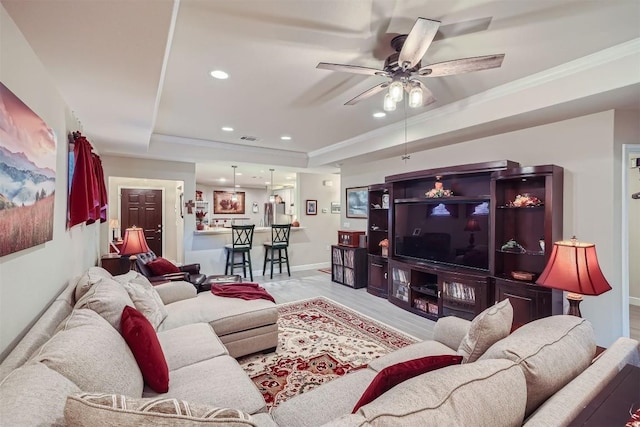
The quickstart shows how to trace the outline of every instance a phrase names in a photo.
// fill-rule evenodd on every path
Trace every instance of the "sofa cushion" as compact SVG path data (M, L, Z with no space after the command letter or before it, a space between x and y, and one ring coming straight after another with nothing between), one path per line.
M489 348L496 342L504 338L509 335L512 326L513 316L513 309L509 300L506 299L486 309L474 318L467 333L458 347L458 353L463 356L463 363L470 363L475 361Z
M110 279L114 277L106 270L100 267L93 266L88 268L81 276L77 278L75 289L75 301L80 300L93 285L99 281L104 278Z
M169 315L160 326L159 330L165 330L188 324L201 322L210 323L217 335L221 337L228 334L276 323L278 318L277 306L273 302L261 299L255 300L246 300L216 296L209 292L201 292L197 297L175 302L166 306Z
M171 371L171 386L166 394L160 395L146 386L142 397L164 397L181 399L219 407L232 407L251 414L266 410L266 405L264 399L254 384L235 359L229 356L223 355Z
M374 400L378 397L402 382L419 375L451 365L460 364L462 360L462 356L444 355L428 356L399 363L385 368L379 372L364 392L352 411L353 414L362 406Z
M370 368L376 371L380 371L389 366L422 357L440 355L457 355L456 350L452 349L445 345L439 342L430 340L426 340L421 342L409 345L376 359L372 360L369 364Z
M129 306L134 307L134 304L124 287L117 281L112 278L102 278L94 283L77 302L75 308L81 309L88 308L94 311L106 320L119 332L120 328L121 313L125 306Z
M481 356L480 360L501 358L510 360L520 365L526 377L527 402L526 411L527 416L550 396L563 387L587 368L590 364L595 353L595 338L591 324L584 319L575 316L563 315L557 315L540 319L526 324L519 328L506 338L496 343Z
M155 259L146 263L146 266L151 270L154 275L159 276L166 274L176 273L180 273L181 271L179 268L169 261L161 257Z
M117 331L95 312L89 309L75 309L71 314L61 325L56 334L44 344L33 360L42 363L69 379L83 390L97 390L105 392L126 394L132 396L140 396L143 389L143 379L134 357L126 343Z
M132 352L141 371L145 383L156 392L163 393L167 392L169 387L169 370L159 341L154 328L146 317L137 310L128 306L123 309L121 325L122 335Z
M159 326L168 314L164 304L158 293L154 288L147 278L135 271L131 271L124 275L114 277L114 279L123 285L136 308L139 311L150 321L153 327L157 330Z
M322 385L310 391L305 392L287 400L276 407L271 413L276 423L281 426L294 427L307 427L321 425L350 412L364 391L376 375L375 371L365 368L347 374Z
M157 335L170 371L174 370L215 357L228 354L227 350L220 340L216 335L210 325L206 323L197 323L159 332L158 331Z
M121 395L82 393L68 396L64 410L65 421L71 427L130 426L182 426L221 425L234 427L256 426L251 420L251 416L236 409L210 407L205 405L189 403L183 400L164 398L147 399L126 397Z
M12 371L0 384L0 424L8 426L64 426L64 408L66 395L79 392L80 388L67 378L59 373L49 368L42 363L34 362L25 365Z
M351 417L363 416L371 426L387 426L391 425L416 426L521 426L524 416L526 401L526 385L523 371L513 362L505 360L487 360L468 364L450 366L415 377L400 384L362 408Z

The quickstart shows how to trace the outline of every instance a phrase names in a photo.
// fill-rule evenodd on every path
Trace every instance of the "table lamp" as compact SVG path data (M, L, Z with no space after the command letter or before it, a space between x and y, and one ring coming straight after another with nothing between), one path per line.
M143 229L134 225L132 227L125 230L124 238L120 253L123 257L129 255L130 263L130 270L137 270L136 265L136 255L140 253L149 252L150 250L147 244Z
M612 289L600 269L596 255L595 244L591 243L578 242L574 236L570 241L563 241L555 242L548 263L536 282L540 286L562 290L568 292L567 297L569 304L568 314L581 317L579 305L582 300L582 295L599 295Z
M481 230L478 219L473 218L469 218L466 223L464 230L465 231L469 231L470 233L469 244L469 248L473 248L474 246L475 241L474 236L474 232L480 231Z
M115 218L113 218L109 220L109 228L113 229L112 230L112 240L114 243L117 239L116 238L116 229L120 228L119 227L119 220Z

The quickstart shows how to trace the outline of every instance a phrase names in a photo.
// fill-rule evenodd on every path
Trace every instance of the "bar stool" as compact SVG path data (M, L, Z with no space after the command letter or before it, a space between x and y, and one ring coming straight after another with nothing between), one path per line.
M242 266L244 279L246 276L246 269L249 268L250 278L253 281L250 252L252 247L253 236L255 225L232 225L232 243L225 245L226 258L225 275L229 274L234 275L234 267L238 266ZM236 255L242 255L242 260L236 263ZM230 269L230 273L227 271Z
M275 224L271 226L272 240L264 243L263 244L265 251L263 267L263 277L265 274L267 261L269 261L271 265L270 272L270 278L273 279L273 265L277 262L279 266L279 272L282 273L282 262L286 262L288 276L290 276L290 269L288 257L288 247L291 224L281 225ZM275 255L277 250L277 258Z

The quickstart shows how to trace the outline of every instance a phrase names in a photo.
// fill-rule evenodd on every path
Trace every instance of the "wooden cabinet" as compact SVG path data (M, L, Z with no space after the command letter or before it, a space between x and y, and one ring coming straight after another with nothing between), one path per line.
M388 259L385 257L369 254L368 257L368 277L367 292L373 295L384 298L388 298L388 285L389 281L388 276Z
M464 319L471 320L482 311L488 307L488 301L492 295L490 281L487 277L451 272L449 273L442 273L438 275L439 303L439 313L440 317L453 315Z
M130 262L129 257L123 257L118 254L112 253L105 255L101 256L100 265L103 268L113 275L118 275L127 273L130 269Z
M492 256L493 274L495 278L495 300L500 301L508 297L514 307L514 326L518 326L541 317L562 313L562 292L537 286L535 281L546 265L554 242L562 239L563 195L563 168L553 165L516 168L492 173L491 183L492 205L495 226L493 232L494 249Z
M438 298L438 278L434 271L405 263L391 260L389 263L390 275L390 280L389 301L409 311L432 320L437 320L439 315Z
M369 209L368 207L367 245L367 249L369 256L369 277L367 291L372 294L380 297L387 298L388 294L389 281L388 274L388 246L380 246L380 242L388 238L389 210L390 205L389 192L387 186L383 184L369 185L368 191Z
M333 244L332 249L332 281L354 288L361 288L367 286L367 253L365 248L350 248Z

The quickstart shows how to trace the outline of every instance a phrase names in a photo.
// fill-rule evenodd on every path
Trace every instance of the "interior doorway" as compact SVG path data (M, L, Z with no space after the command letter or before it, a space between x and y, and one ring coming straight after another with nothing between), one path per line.
M622 203L623 219L622 223L623 263L623 285L624 299L629 305L623 306L623 311L627 311L628 316L623 319L629 323L623 324L623 334L640 340L640 266L637 261L640 257L640 198L640 168L636 166L636 159L640 158L640 144L624 144L623 149L623 186Z
M158 257L162 256L163 250L163 190L159 189L139 188L121 188L120 193L121 207L120 211L121 225L122 230L135 225L143 229L148 246Z

